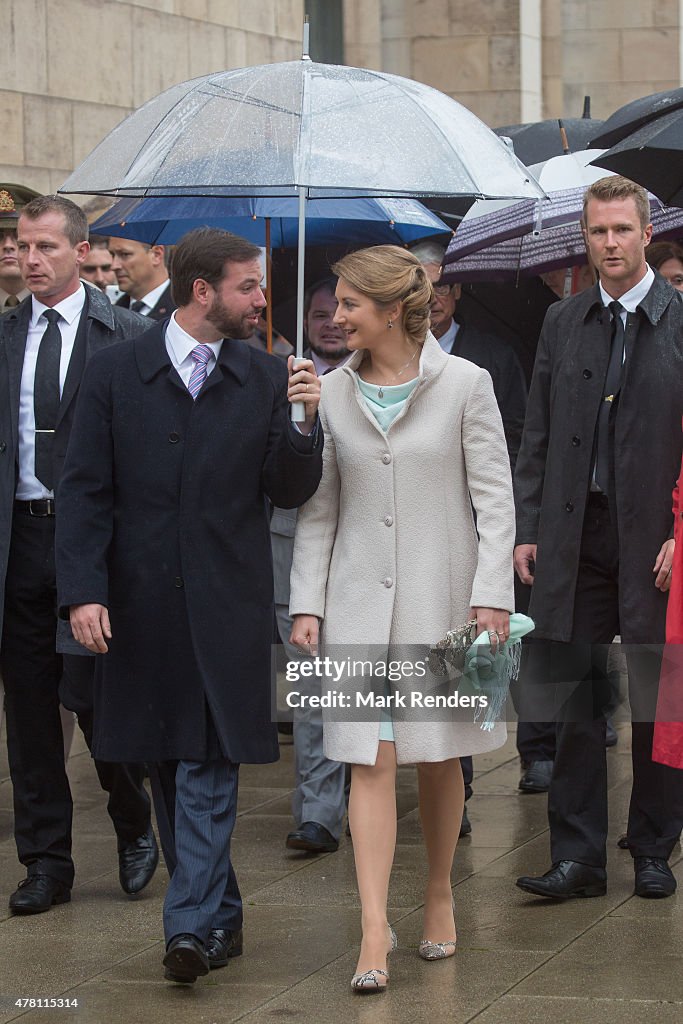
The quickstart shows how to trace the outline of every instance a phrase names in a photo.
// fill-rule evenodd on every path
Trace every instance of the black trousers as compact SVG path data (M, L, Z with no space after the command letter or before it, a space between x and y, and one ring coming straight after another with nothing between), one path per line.
M606 717L614 709L614 688L606 668L609 646L620 631L618 604L618 543L605 499L590 499L585 516L575 599L572 642L568 644L534 644L527 648L537 662L529 685L543 687L537 672L543 673L557 713L551 717L540 699L528 705L539 709L538 719L554 718L556 722L556 755L548 802L552 862L568 859L598 867L606 865L607 814ZM627 831L632 856L669 857L683 827L683 772L652 762L652 745L661 653L661 648L626 648L632 717L633 783Z
M92 691L95 657L56 654L56 595L54 561L54 517L36 518L18 510L14 516L4 599L4 618L0 663L5 690L8 754L14 801L14 831L19 859L29 874L46 874L70 886L75 875L71 852L72 800L64 763L63 738L59 711L60 695L65 706L77 713L79 724L90 748L93 726ZM109 793L108 810L117 834L119 846L142 835L150 824L150 801L143 784L144 766L110 764L94 761L102 788Z

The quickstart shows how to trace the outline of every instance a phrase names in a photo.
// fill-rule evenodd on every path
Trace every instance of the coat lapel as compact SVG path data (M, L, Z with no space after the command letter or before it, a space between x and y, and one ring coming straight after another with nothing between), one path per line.
M18 438L18 427L21 379L32 306L32 300L30 296L20 304L15 313L11 314L7 324L4 347L8 365L9 387L9 397L12 427L14 437Z

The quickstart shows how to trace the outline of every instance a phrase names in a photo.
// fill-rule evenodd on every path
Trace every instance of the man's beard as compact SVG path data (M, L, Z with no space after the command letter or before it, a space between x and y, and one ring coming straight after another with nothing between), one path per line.
M309 341L309 347L314 354L324 361L329 362L334 362L342 360L349 355L349 350L344 341L340 341L336 348L327 348L314 344Z
M206 319L224 338L243 339L249 338L255 331L255 325L247 322L245 315L240 316L233 314L225 304L216 296L210 310L206 314ZM254 312L254 316L258 314Z

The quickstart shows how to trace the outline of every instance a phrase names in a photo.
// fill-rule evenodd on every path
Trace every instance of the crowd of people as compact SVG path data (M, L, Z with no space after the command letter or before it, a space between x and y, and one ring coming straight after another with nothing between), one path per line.
M612 175L588 186L582 218L588 261L583 277L549 276L555 299L545 318L529 388L513 346L459 317L460 284L442 280L443 248L428 241L409 250L383 245L347 253L305 292L305 358L296 361L283 337L272 354L264 350L261 252L250 242L212 227L190 231L173 250L122 238L89 240L86 214L67 198L0 188L0 654L17 853L26 874L8 900L13 915L41 914L70 899L75 869L71 854L72 800L64 759L64 722L75 717L92 754L116 836L121 887L135 896L149 884L160 858L145 780L149 776L159 841L170 878L163 910L165 978L187 985L243 952L243 904L230 856L240 763L269 763L279 756L274 712L272 644L283 646L289 663L317 665L297 683L306 697L294 710L295 777L288 848L315 854L336 852L348 812L360 899L362 939L351 988L362 995L384 991L396 938L387 919L387 900L396 840L396 766L415 763L427 869L421 958L450 959L458 947L450 876L459 836L471 831L465 803L473 794L473 758L506 742L504 715L483 725L472 712L404 715L402 701L417 683L374 681L375 713L322 712L316 697L332 686L316 660L321 652L345 657L348 665L333 678L338 707L349 708L367 684L350 669L351 654L386 665L400 663L470 621L493 658L510 644L510 615L527 609L535 625L513 687L524 793L548 792L551 867L542 875L517 878L521 890L560 901L606 893L607 779L605 748L617 739L609 721L620 701L609 651L618 636L625 656L632 723L633 786L624 846L633 858L636 896L670 898L677 886L668 862L683 827L683 698L676 647L683 632L683 576L677 479L682 469L683 249L674 243L651 244L648 194L627 179Z

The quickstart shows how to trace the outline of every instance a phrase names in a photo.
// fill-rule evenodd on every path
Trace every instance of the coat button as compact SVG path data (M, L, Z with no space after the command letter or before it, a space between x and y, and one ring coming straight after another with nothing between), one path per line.
M392 526L393 524L393 517L389 515L386 515L384 519L384 524L388 527Z
M584 379L589 380L592 376L592 371L589 369L584 369L582 374Z
M390 453L386 452L382 454L382 462L387 465L391 463L391 457Z
M184 582L182 577L175 577L174 581L174 585L175 587L180 589L184 587Z
M178 443L180 439L180 435L175 432L173 432L169 434L169 439L168 437L169 442L173 444Z
M573 502L567 502L565 506L565 511L569 513L573 512L574 508Z
M579 447L581 443L581 439L577 436L573 436L571 442L574 447Z
M0 454L4 454L7 448L7 446L6 442L2 441L0 441Z
M383 582L385 587L390 589L393 585L393 579L390 577L386 577Z

